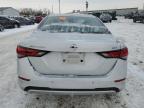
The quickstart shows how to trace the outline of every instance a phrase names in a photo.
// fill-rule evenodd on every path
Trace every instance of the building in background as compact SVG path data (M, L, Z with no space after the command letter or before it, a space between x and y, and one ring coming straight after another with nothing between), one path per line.
M109 12L107 13L116 12L116 15L120 16L124 16L128 14L137 12L138 10L137 6L136 8L128 8L116 9L112 9L100 10L96 10L88 11L88 13L102 13ZM85 11L81 11L81 13L87 13Z
M20 16L19 11L11 7L0 7L0 15L13 16Z

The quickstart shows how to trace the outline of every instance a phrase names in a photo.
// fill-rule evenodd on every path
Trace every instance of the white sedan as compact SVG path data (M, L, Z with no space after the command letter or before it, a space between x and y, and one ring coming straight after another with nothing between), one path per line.
M78 95L85 94L110 93L114 93L119 92L124 89L127 72L127 62L128 50L126 46L122 42L117 40L99 19L95 17L90 15L76 14L62 14L60 15L51 15L46 17L39 25L37 29L31 36L27 38L17 46L18 77L18 81L21 88L25 91L33 93L35 92L37 93L63 94L74 94Z

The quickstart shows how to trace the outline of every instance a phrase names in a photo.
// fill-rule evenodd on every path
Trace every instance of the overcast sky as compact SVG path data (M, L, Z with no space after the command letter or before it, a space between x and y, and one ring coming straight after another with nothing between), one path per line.
M31 8L40 9L47 8L51 10L52 8L52 3L54 7L54 12L57 13L58 11L58 0L0 0L0 7L5 7L10 6L16 8ZM143 8L143 6L144 0L87 0L88 2L89 2L89 10L97 10L106 9L121 8L138 7L141 9ZM85 2L86 0L67 0L61 0L61 10L64 14L64 12L69 12L75 9L76 10L85 10Z

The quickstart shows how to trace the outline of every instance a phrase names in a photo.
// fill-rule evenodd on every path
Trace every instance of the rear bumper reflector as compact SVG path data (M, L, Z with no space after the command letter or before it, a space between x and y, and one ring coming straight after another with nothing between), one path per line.
M127 79L125 78L117 80L113 81L117 83L120 82L125 81Z
M31 80L20 76L17 77L20 79L25 81L29 81Z
M119 89L114 87L106 88L102 88L88 89L61 89L57 88L59 89L55 88L41 87L37 87L29 86L25 88L24 91L34 90L38 90L51 91L111 91L120 92L120 90Z

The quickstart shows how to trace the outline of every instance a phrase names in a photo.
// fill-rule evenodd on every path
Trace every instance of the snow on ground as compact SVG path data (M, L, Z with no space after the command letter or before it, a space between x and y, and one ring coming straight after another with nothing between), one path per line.
M37 27L37 24L33 25L25 26L21 26L20 28L6 29L2 32L0 32L0 38L11 35L19 33L26 32L30 31Z
M121 37L125 40L125 42L129 49L130 54L129 57L129 61L133 63L135 65L139 65L144 71L144 62L143 64L144 60L144 24L140 23L133 23L133 21L128 19L124 19L123 17L120 17L118 21L113 21L113 23L111 24L107 24L107 26L111 31L114 35L114 36Z
M106 24L113 34L119 37L120 37L124 38L127 45L129 49L129 53L128 76L126 87L126 89L120 93L116 95L105 95L83 96L56 96L42 95L26 94L25 92L21 91L17 83L16 66L16 56L15 49L18 42L22 40L30 34L31 32L29 31L16 34L10 35L4 38L0 38L0 98L0 108L143 108L144 104L144 76L143 65L144 59L143 55L144 49L143 51L144 45L143 41L144 39L144 24L137 23L135 24L130 20L125 20L121 17L118 21L114 21L113 23Z

